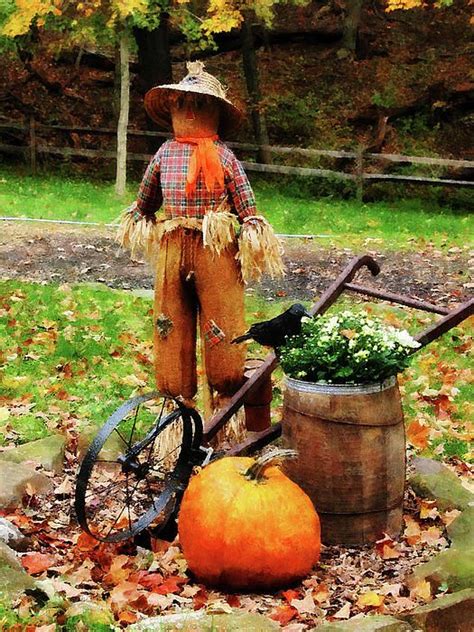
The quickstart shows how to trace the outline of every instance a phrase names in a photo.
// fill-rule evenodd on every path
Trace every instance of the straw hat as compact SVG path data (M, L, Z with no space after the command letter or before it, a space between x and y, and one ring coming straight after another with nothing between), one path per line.
M238 128L241 122L243 114L226 96L226 90L216 77L204 71L204 65L201 61L187 62L188 73L178 84L167 84L154 87L146 93L144 103L148 115L160 126L171 127L171 120L168 97L173 92L178 91L208 95L217 99L221 107L221 114L219 126L219 132L221 136L227 136Z

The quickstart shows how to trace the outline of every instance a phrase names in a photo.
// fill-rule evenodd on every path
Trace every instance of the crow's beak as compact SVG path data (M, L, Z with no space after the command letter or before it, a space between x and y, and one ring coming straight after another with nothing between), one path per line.
M304 314L305 317L311 318L314 316L311 314L307 311L305 311Z

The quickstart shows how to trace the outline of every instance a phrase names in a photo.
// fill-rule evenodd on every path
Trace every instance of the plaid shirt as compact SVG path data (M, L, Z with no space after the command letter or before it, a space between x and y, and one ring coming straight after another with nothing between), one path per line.
M209 192L206 188L202 171L197 180L195 193L191 196L186 194L187 171L191 155L194 149L192 144L178 142L174 140L168 140L162 145L149 164L144 175L136 200L138 213L152 218L161 206L167 219L182 217L202 218L208 210L214 209L227 197L231 208L236 214L241 222L247 217L257 214L254 194L244 170L232 151L220 141L216 141L220 159L224 169L225 179L225 192Z

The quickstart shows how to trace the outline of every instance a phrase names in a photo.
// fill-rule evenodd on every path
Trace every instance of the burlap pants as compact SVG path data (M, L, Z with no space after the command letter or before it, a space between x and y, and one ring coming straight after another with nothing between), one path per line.
M209 385L221 395L231 395L242 385L245 356L245 346L231 344L231 340L245 331L244 310L244 288L238 263L235 259L237 246L232 244L218 256L208 248L203 246L202 233L196 230L180 227L164 235L160 245L157 262L155 286L154 321L154 342L156 383L159 390L173 396L181 396L187 399L193 398L197 391L197 376L196 345L198 324L203 346L204 367Z

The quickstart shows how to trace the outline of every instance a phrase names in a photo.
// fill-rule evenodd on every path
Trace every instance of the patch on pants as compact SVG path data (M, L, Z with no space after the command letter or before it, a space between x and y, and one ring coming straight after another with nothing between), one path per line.
M173 329L174 326L172 321L169 317L162 313L156 318L156 327L159 335L161 339L165 339L170 333Z
M225 334L213 320L208 320L205 324L203 330L203 334L206 341L209 347L213 347L223 340L225 339Z

